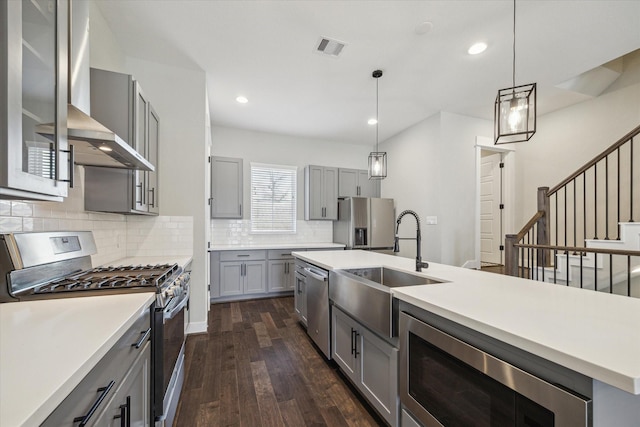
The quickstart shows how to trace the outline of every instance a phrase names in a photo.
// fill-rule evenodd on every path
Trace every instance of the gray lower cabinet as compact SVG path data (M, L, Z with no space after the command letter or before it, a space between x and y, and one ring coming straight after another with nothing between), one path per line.
M398 349L375 334L335 306L332 306L332 356L341 369L367 400L391 426L398 426L398 391L397 387L398 373Z
M249 294L262 293L266 292L265 261L233 261L231 262L220 262L220 269L221 273L220 282L220 296L227 296Z
M294 303L295 311L300 321L306 327L308 323L307 320L307 299L306 282L306 278L300 271L303 267L296 265L296 272L294 278Z
M268 250L268 291L271 292L290 291L294 288L295 266L294 258L291 254L292 250Z
M145 391L150 389L150 380L151 346L148 342L144 347L144 349L124 379L121 386L117 391L110 403L105 406L105 410L97 416L94 426L98 427L125 426L150 426L150 413L149 409L150 405L149 397Z
M76 427L80 424L90 426L106 426L133 425L144 427L151 425L151 389L150 385L151 365L151 344L148 338L150 334L150 311L146 310L129 329L40 426L47 427ZM132 422L122 424L117 416L123 414Z

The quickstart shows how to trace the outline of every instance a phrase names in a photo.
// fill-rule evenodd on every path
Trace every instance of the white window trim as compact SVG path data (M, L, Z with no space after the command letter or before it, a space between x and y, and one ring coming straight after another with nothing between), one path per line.
M298 166L280 165L252 162L250 164L250 199L251 203L250 208L250 234L265 234L274 235L297 234L297 176ZM261 168L278 170L289 171L293 171L292 208L292 212L291 225L292 229L288 230L263 230L254 229L254 218L253 181L253 172L254 168Z

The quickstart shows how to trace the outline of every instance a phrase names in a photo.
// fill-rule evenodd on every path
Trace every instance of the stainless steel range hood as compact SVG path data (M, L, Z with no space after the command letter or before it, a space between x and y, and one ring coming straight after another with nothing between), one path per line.
M68 104L67 122L69 143L74 146L74 159L76 164L93 166L154 171L154 166L116 134L91 117L71 104ZM45 136L53 135L53 126L48 124L38 126L38 133Z
M103 125L88 114L90 110L89 33L89 2L83 1L70 1L69 16L69 56L68 73L69 77L68 88L69 92L68 97L69 101L67 117L68 139L73 148L75 164L93 166L150 171L155 171L154 166L117 134ZM46 137L52 137L54 129L51 123L38 126L37 132Z

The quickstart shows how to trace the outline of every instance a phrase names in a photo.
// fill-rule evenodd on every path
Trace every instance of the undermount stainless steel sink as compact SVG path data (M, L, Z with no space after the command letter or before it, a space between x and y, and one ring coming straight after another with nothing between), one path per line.
M391 288L397 287L435 284L444 282L408 272L382 267L335 270L330 272L329 283L329 297L334 304L368 327L382 336L393 339L397 336L397 301L394 305Z
M383 267L378 267L376 268L346 269L341 271L349 273L354 275L374 282L390 288L396 287L444 283L441 281L406 272Z

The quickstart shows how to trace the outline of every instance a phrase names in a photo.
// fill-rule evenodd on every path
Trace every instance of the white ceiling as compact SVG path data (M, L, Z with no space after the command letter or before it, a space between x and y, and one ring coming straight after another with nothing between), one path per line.
M513 4L511 0L483 1L325 1L95 0L126 55L157 62L202 69L206 72L213 124L278 133L368 144L375 143L375 127L366 124L368 118L375 116L375 80L370 76L373 69L383 69L384 75L380 80L380 142L441 110L487 119L493 118L493 103L498 89L511 87ZM623 1L613 0L517 0L516 84L538 82L539 110L541 114L587 99L584 95L557 88L558 84L640 47L640 0ZM339 58L330 58L313 52L320 36L337 39L347 44ZM477 56L467 55L466 49L477 40L489 44L486 52ZM417 34L414 28L423 21L433 22L433 29L426 34ZM249 99L249 104L239 105L234 99L241 94Z

